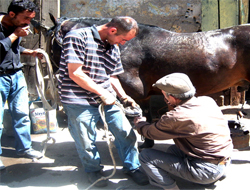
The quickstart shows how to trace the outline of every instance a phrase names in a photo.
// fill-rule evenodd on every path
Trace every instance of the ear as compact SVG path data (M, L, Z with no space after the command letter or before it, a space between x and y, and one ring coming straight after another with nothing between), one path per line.
M9 14L10 17L13 18L14 18L16 14L12 11L10 11Z
M114 35L115 34L117 33L117 28L113 27L112 26L109 30L110 34Z

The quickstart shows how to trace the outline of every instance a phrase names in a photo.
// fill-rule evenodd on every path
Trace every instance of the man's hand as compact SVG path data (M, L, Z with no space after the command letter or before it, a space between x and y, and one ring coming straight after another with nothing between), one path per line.
M114 105L116 101L116 96L115 98L113 94L112 94L107 90L105 90L100 97L105 105Z
M146 122L146 117L135 117L134 120L134 125L137 125L137 123L142 122Z
M38 57L40 59L44 58L43 57L43 55L40 51L39 53L39 49L35 49L37 50L32 50L31 56L32 55L34 57Z
M125 96L127 97L122 97L120 98L121 102L122 103L124 107L132 106L133 107L141 107L129 96Z
M17 27L14 32L15 35L19 37L23 37L28 35L30 33L29 28L31 27L27 26L24 26L26 27Z
M35 57L39 57L37 58L42 59L43 57L43 55L40 51L40 49L33 50L29 49L25 49L22 53L24 55L29 55Z
M9 35L9 37L12 43L17 39L20 37L22 37L26 36L30 33L29 28L29 26L24 26L26 27L17 27L11 35Z

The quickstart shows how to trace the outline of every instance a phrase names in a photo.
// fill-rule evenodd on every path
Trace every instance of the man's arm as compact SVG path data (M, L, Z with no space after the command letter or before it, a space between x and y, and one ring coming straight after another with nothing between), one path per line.
M97 94L103 100L104 104L109 105L114 104L116 100L116 98L107 90L98 85L87 75L82 71L82 64L69 63L68 66L69 77L77 84L82 88L93 93Z
M118 76L111 76L110 79L111 84L114 89L116 92L118 96L126 108L126 106L128 106L139 107L139 106L132 98L127 95L122 86L118 78L116 77Z
M29 29L29 26L25 26L27 27L17 27L13 33L8 36L8 37L10 41L11 42L5 41L8 43L4 46L6 47L9 47L10 49L12 42L13 44L15 40L16 41L19 37L22 37L26 36L30 33L28 29ZM34 57L38 57L40 59L44 58L43 57L43 55L35 50L25 49L26 48L21 48L21 52L19 53L26 55L30 55ZM7 52L9 50L6 48L5 48Z
M68 66L69 77L77 84L84 89L94 93L100 96L103 94L105 89L104 89L100 86L95 83L91 78L82 71L82 64L69 63Z
M156 140L165 140L177 138L182 136L177 132L175 130L172 126L172 125L167 122L167 120L161 118L159 121L152 123L151 124L147 122L145 117L135 117L134 120L135 129L136 129L138 133L145 137L149 139ZM185 132L183 136L186 136Z
M15 30L9 37L11 41L11 43L12 43L20 37L23 37L28 35L29 33L29 26L25 26L27 27L17 27Z
M29 55L35 57L39 57L37 58L41 59L43 58L43 54L38 52L40 51L38 50L25 49L20 53L23 55Z
M118 76L111 76L110 79L111 84L113 88L116 92L118 96L118 97L122 99L122 98L126 98L127 96L127 95L122 87L120 82L118 78L116 77Z
M9 36L8 36L11 41L11 43L12 43L20 37L22 37L27 36L30 32L29 27L30 29L30 26L26 26L24 27L17 27L13 33Z
M25 27L17 27L13 33L11 34L6 38L0 40L1 42L1 46L3 46L3 47L7 53L8 50L9 52L9 50L14 42L20 37L23 37L28 35L29 33L30 32L26 29L30 27L29 26Z

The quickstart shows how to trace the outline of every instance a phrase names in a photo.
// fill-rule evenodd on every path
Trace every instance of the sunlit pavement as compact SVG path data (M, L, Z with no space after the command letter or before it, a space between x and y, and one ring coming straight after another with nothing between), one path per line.
M80 162L73 140L70 135L66 126L66 121L63 119L59 121L59 127L56 133L50 133L50 136L54 138L56 142L53 144L52 140L48 141L48 146L46 150L45 155L42 159L38 160L17 157L13 148L14 144L14 139L5 135L2 138L2 143L3 153L1 158L6 167L6 169L0 172L0 190L11 189L39 190L42 189L61 189L78 190L87 189L90 185L87 180L86 175ZM227 173L227 177L221 181L217 181L214 185L208 186L203 186L187 182L180 179L176 179L180 189L182 190L187 189L204 190L208 189L225 190L246 190L250 189L248 172L250 171L250 146L241 150L235 149L232 156L232 163ZM104 188L89 188L92 189L119 190L126 189L130 190L135 189L160 189L150 185L139 186L135 183L122 172L121 162L115 148L112 148L114 156L117 165L115 175L110 178L108 186ZM98 132L97 144L102 158L102 163L104 166L104 175L109 176L113 171L114 167L111 159L106 140L104 137L105 132L101 128ZM43 151L45 146L41 144L47 138L47 134L32 134L33 148L40 151ZM165 150L170 145L174 143L171 139L166 141L156 141L155 149ZM142 143L140 136L138 134L138 144Z

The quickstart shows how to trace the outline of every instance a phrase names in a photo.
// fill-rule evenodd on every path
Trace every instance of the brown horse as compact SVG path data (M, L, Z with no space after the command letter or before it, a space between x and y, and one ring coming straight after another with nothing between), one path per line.
M250 59L250 25L242 25L205 32L183 33L176 33L154 26L139 24L140 31L138 35L124 45L120 46L122 63L125 71L119 78L126 92L134 99L139 102L153 94L157 94L160 92L157 89L152 87L153 83L160 78L168 74L175 72L182 72L187 74L190 78L197 90L197 95L207 95L221 91L233 86L240 86L244 87L250 80L250 64L248 63ZM70 30L77 28L90 26L94 24L99 25L107 22L111 19L88 18L84 17L70 19L63 17L58 21L54 20L55 25L52 29L54 34L49 53L52 57L53 62L59 65L60 55L61 50L60 45L65 34Z
M190 78L197 90L197 95L206 95L219 92L233 86L240 86L250 79L250 66L249 62L250 54L250 25L241 25L219 30L205 32L189 33L177 33L168 31L160 28L147 26L140 27L140 32L138 36L121 47L122 62L125 70L124 74L120 75L120 79L125 89L133 98L138 99L145 97L156 90L151 86L155 81L168 74L175 72L179 72L186 73Z

